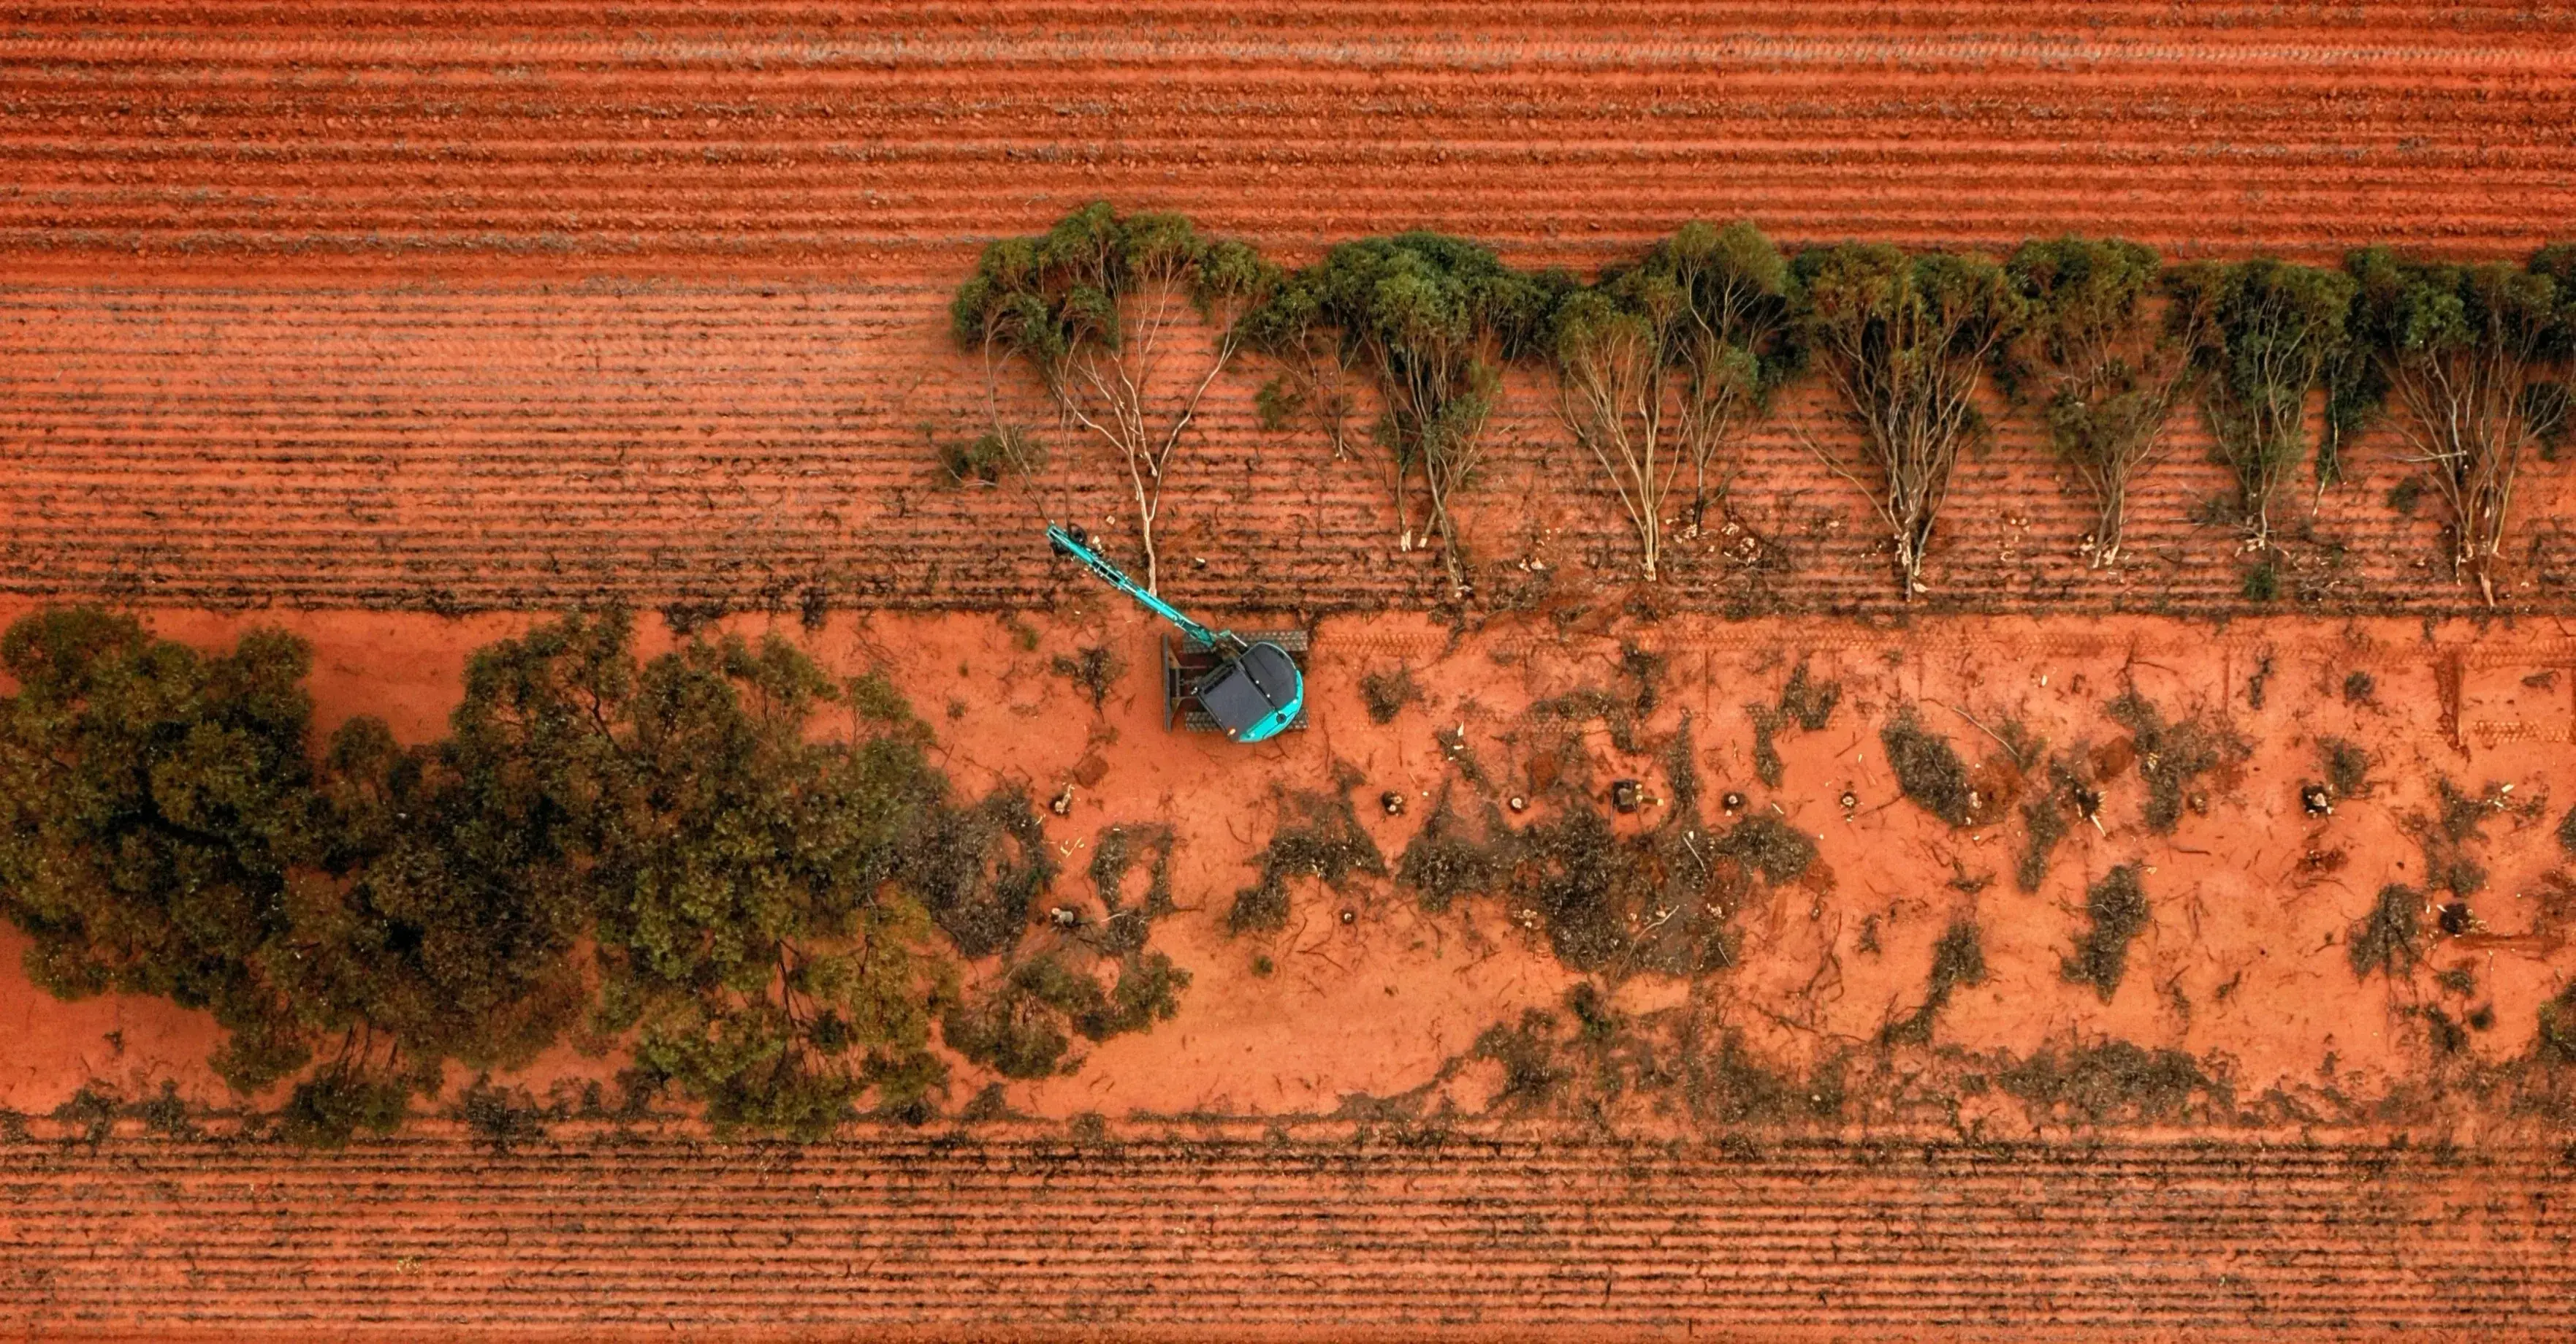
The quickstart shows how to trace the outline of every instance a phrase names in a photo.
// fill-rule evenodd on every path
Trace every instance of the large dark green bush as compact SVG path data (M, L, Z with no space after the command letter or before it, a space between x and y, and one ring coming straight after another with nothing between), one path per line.
M67 998L114 991L160 995L210 1012L232 1035L214 1066L234 1086L253 1090L303 1068L323 1035L348 1023L343 1004L305 1000L296 910L326 897L325 827L308 746L312 703L302 684L311 656L303 641L279 631L252 630L230 652L210 656L149 634L133 619L88 609L41 611L14 624L0 643L0 661L21 689L0 703L0 908L33 939L26 966L38 985Z
M216 1066L245 1090L297 1075L329 1048L289 1101L281 1133L320 1144L398 1122L412 1091L435 1091L443 1060L497 1068L522 1063L576 1022L629 1045L645 1080L679 1085L716 1125L804 1135L825 1133L863 1101L916 1110L945 1080L929 1026L956 997L949 945L974 958L1015 945L1056 868L1024 791L962 803L925 756L929 732L882 677L837 684L784 639L699 638L645 660L626 612L571 616L477 651L445 740L404 749L377 720L353 719L312 763L304 645L276 632L251 632L231 654L202 655L117 616L72 609L22 619L0 645L19 693L0 701L0 908L33 938L30 969L56 993L145 992L211 1010L232 1035ZM1169 1015L1186 975L1138 941L1120 950L1121 977L1074 1024L1086 1035L1141 1029Z

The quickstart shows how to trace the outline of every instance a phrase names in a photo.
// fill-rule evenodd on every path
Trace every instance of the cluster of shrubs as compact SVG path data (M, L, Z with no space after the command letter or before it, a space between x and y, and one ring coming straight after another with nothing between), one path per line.
M209 1011L229 1034L212 1066L245 1094L294 1078L285 1129L322 1143L398 1121L414 1095L435 1095L446 1063L504 1070L559 1041L628 1049L648 1084L676 1086L718 1126L812 1136L862 1109L918 1113L947 1082L931 1033L945 1016L950 1045L1014 1074L1055 1067L1064 1052L1057 1018L1093 1039L1167 1017L1186 974L1141 951L1142 932L1092 959L1123 968L1108 989L1061 946L977 997L960 992L958 959L1012 954L1057 867L1024 792L962 799L926 758L931 733L880 675L837 682L786 640L691 637L670 653L643 659L624 611L569 616L476 651L446 737L406 748L379 719L352 718L315 749L308 648L291 634L257 629L212 655L150 634L130 617L64 608L24 617L0 641L0 662L20 689L0 702L0 911L33 939L27 966L55 994L146 993ZM818 734L825 707L847 732Z
M2338 479L2351 437L2382 417L2407 444L2409 507L2428 491L2445 503L2453 573L2492 599L2515 475L2528 450L2551 452L2569 427L2567 379L2576 344L2576 244L2545 247L2524 264L2456 265L2363 248L2332 269L2262 259L2168 265L2151 249L2121 239L2035 239L2003 258L1852 243L1784 251L1752 224L1689 224L1639 257L1585 279L1561 270L1519 271L1473 241L1422 232L1344 242L1307 267L1286 269L1169 213L1127 215L1093 203L1042 235L993 243L951 308L958 342L985 358L992 427L951 476L990 484L1041 461L1004 409L1001 370L1022 368L1074 431L1115 448L1130 474L1147 574L1154 575L1161 495L1208 385L1239 358L1267 365L1255 403L1269 428L1307 427L1333 455L1367 462L1386 485L1399 549L1437 548L1460 601L1473 587L1451 501L1477 477L1506 367L1525 363L1553 375L1566 428L1601 470L1636 533L1641 577L1658 577L1671 528L1695 536L1740 463L1740 436L1792 379L1819 378L1849 414L1854 433L1814 451L1876 512L1905 592L1916 592L1958 455L1985 432L1977 389L1989 382L2036 420L2100 512L2085 548L2096 565L2118 562L2130 485L2162 457L2171 416L2195 403L2238 487L2216 511L2241 528L2251 554L2248 595L2277 592L2273 499L2306 461L2321 487ZM1194 312L1212 329L1204 360L1181 359L1168 326ZM2327 393L2322 422L2308 408L2316 390Z

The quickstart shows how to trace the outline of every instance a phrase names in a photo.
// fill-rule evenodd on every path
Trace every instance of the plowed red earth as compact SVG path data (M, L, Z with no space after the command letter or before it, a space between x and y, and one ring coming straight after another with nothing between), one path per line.
M844 1338L1521 1339L2563 1338L2576 1324L2572 1170L2551 1153L2489 1152L2466 1157L2332 1148L1784 1145L1762 1153L1473 1139L1434 1149L1179 1134L1103 1148L1004 1140L724 1149L665 1142L552 1144L506 1157L428 1137L288 1164L215 1146L0 1151L0 1188L11 1201L0 1325L46 1337L235 1338L250 1333L435 1339L462 1328L528 1337Z
M346 608L549 608L610 593L653 606L1037 609L1065 601L1023 493L940 488L929 454L977 423L979 372L948 348L943 304L980 245L1092 199L1183 211L1295 261L1345 236L1427 225L1491 240L1515 263L1587 266L1636 251L1685 219L1750 217L1784 240L1994 247L2061 230L2128 233L2178 255L2329 257L2364 241L2499 258L2576 232L2576 10L2525 6L1737 6L1181 4L16 7L0 20L0 592L141 603L190 639L234 628L180 608L311 607L325 715L388 711L407 738L436 732L462 651L523 618L354 617ZM1714 1152L1463 1139L1441 1148L1170 1141L1139 1122L1109 1151L1010 1140L775 1150L584 1138L505 1160L425 1132L335 1157L141 1138L0 1148L0 1331L129 1336L507 1333L1366 1334L2133 1335L2568 1334L2576 1260L2555 1144L2470 1113L2466 1154L2171 1141L1920 1150L1761 1143ZM2413 622L2467 605L2440 569L2438 520L2383 504L2405 467L2385 433L2354 447L2353 483L2297 499L2287 600L2314 614L2408 618L2199 626L2107 614L2246 615L2231 535L2190 520L2221 482L2194 417L2132 508L2131 565L2100 574L2076 556L2086 510L2053 479L2035 426L1996 404L1997 441L1965 467L1933 558L1927 604L1986 617L1907 633L1827 621L1645 627L1675 662L1714 783L1744 780L1747 701L1798 651L1853 682L1859 724L1788 745L1792 808L1843 877L1833 898L1752 911L1741 1006L1776 1008L1839 968L1814 1021L1762 1043L1866 1037L1915 998L1940 922L1983 901L1996 975L1942 1018L1943 1039L2002 1049L2103 1033L2231 1055L2252 1088L2364 1093L2421 1062L2414 1004L2351 976L2334 940L2413 851L2401 823L2440 772L2567 798L2576 582L2576 488L2557 464L2525 476L2504 600L2528 618L2500 638ZM988 621L830 629L823 653L896 666L941 729L960 780L1058 783L1111 726L1110 774L1056 839L1151 815L1182 825L1184 877L1212 907L1244 879L1269 779L1318 784L1337 755L1408 789L1442 780L1429 713L1488 734L1532 699L1602 675L1633 542L1531 381L1512 385L1467 523L1488 596L1558 615L1451 649L1434 630L1365 617L1446 594L1427 556L1397 554L1373 476L1253 421L1253 370L1221 378L1167 505L1169 594L1209 611L1325 614L1318 732L1246 776L1206 744L1173 747L1132 684L1096 719ZM1201 912L1171 932L1196 982L1181 1018L1017 1099L1034 1114L1297 1114L1415 1085L1485 1024L1560 998L1565 973L1506 931L1469 965L1390 898L1353 931L1289 934L1271 980ZM2132 676L2173 706L2234 706L2258 741L2244 778L2172 841L2079 832L2043 896L1948 894L1950 875L2009 862L1897 804L1870 734L1898 699L2027 712L2054 737L2105 732L2098 702ZM1899 607L1874 526L1804 447L1845 431L1813 397L1793 398L1745 450L1736 506L1786 564L1747 570L1717 537L1681 548L1656 602L1681 611L1886 615ZM206 1101L207 1023L162 1003L42 1001L13 976L0 1003L6 1104L42 1112L81 1078L178 1080ZM2486 1058L2519 1051L2570 962L2535 901L2552 842L2526 818L2498 837L2488 941L2445 945L2497 1010ZM2155 862L2156 919L2115 1002L2058 975L2084 879L2136 856ZM2368 740L2392 790L2313 829L2284 811L2322 732ZM1080 443L1058 434L1053 505L1117 533L1123 505ZM1435 702L1381 731L1359 715L1352 679L1401 660L1425 669ZM1083 635L1142 643L1132 620L1088 614ZM2242 688L2267 655L2281 678L2260 714ZM2367 667L2386 689L2356 707L2336 679ZM1489 1065L1452 1088L1471 1109L1497 1086ZM2328 847L2352 868L2312 882L2298 865ZM1857 950L1864 916L1892 931L1883 957Z
M0 582L13 591L238 604L550 605L611 590L645 601L781 601L812 585L861 605L1036 606L1053 592L1026 500L933 489L930 441L971 434L979 378L948 349L942 305L985 238L1036 229L1083 200L1179 209L1293 258L1358 233L1430 225L1492 239L1517 261L1586 264L1633 252L1688 218L1751 217L1783 238L1993 246L2068 229L2126 232L2183 255L2272 249L2323 257L2367 240L2507 257L2576 227L2576 12L2520 6L2273 8L1812 6L1788 18L1739 7L1243 5L800 7L321 6L14 10L0 41L0 440ZM1252 424L1253 372L1222 379L1167 506L1187 601L1319 610L1426 604L1445 592L1426 556L1398 557L1370 474ZM2213 609L2236 601L2230 538L2187 517L2219 484L2193 416L2136 508L2135 568L2104 578L2073 560L2086 519L2052 477L2028 415L2014 415L1958 488L1932 574L1933 600L1974 610ZM1892 608L1878 530L1801 446L1844 431L1805 403L1762 432L1741 465L1746 521L1788 547L1788 569L1755 575L1684 547L1664 600L1692 607ZM1475 549L1505 569L1536 554L1577 579L1626 574L1633 543L1531 384L1507 400ZM2458 590L2429 580L2439 524L2383 508L2399 449L2384 436L2355 449L2355 483L2308 502L2322 558L2298 595L2330 611L2458 606ZM2563 470L2526 482L2510 597L2564 611L2576 586ZM1069 469L1060 505L1086 518L1119 513L1107 471Z

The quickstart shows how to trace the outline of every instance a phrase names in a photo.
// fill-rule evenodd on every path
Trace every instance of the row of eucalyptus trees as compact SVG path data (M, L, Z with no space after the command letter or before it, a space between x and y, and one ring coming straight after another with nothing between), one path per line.
M1794 430L1823 466L1865 498L1886 532L1902 590L1916 593L1961 454L1988 432L1983 386L2045 426L2055 453L2099 510L2085 549L2095 566L2119 564L2134 484L2165 456L2178 412L2195 405L2236 485L2231 511L2249 552L2274 547L2276 502L2307 462L2320 491L2340 478L2346 443L2383 419L2446 508L2453 573L2492 601L2520 463L2566 428L2567 380L2576 341L2576 244L2546 247L2524 263L2455 264L2364 248L2336 269L2263 258L2174 265L2130 240L2071 237L2028 241L2004 258L1853 242L1785 252L1751 223L1694 224L1592 278L1512 268L1484 245L1425 231L1345 242L1304 268L1286 268L1173 214L1120 214L1093 203L1041 235L993 242L951 305L956 339L984 362L991 427L972 455L986 481L1042 474L1034 439L1005 414L1004 379L1031 377L1067 427L1105 447L1126 473L1147 585L1159 584L1161 498L1209 389L1231 365L1257 361L1267 374L1255 402L1270 428L1307 425L1337 459L1366 462L1385 484L1400 550L1436 549L1458 600L1472 590L1453 502L1478 475L1508 366L1529 364L1551 375L1559 418L1598 468L1637 536L1641 577L1660 577L1673 534L1695 535L1743 460L1743 437L1796 379L1818 379L1849 419L1829 443Z

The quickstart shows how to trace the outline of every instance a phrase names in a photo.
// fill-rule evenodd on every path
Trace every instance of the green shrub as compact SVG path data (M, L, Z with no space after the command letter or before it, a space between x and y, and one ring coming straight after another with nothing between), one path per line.
M1161 212L1121 216L1105 202L1074 209L1043 236L1002 239L989 244L951 302L952 333L959 345L985 360L989 419L1002 425L997 379L1002 366L1018 363L1070 421L1088 427L1110 448L1131 482L1148 591L1159 587L1158 525L1162 495L1205 393L1243 344L1246 314L1268 303L1282 276L1245 244L1204 236L1183 216ZM1215 330L1204 357L1183 359L1172 352L1193 347L1179 327L1194 317Z
M2280 594L2280 568L2276 558L2268 555L2264 559L2248 567L2243 571L2240 583L2240 594L2247 602L2268 603L2277 600Z
M1009 1078L1032 1079L1073 1070L1064 1060L1075 1034L1094 1043L1146 1029L1177 1014L1179 995L1192 978L1162 953L1138 951L1120 960L1114 983L1106 990L1095 976L1070 964L1061 953L1043 954L1013 966L985 992L947 1008L940 1025L943 1039L963 1056Z
M2468 265L2416 262L2376 246L2352 252L2345 264L2357 287L2349 321L2356 373L2348 377L2338 405L2350 419L2383 397L2394 401L2411 452L2448 507L2455 579L2476 581L2489 604L2520 459L2546 428L2534 421L2538 389L2559 386L2566 350L2558 280L2546 271L2498 263Z
M1573 292L1555 306L1544 341L1560 382L1559 412L1578 443L1590 451L1611 482L1641 542L1643 578L1658 578L1669 495L1685 460L1694 468L1694 503L1687 516L1696 524L1706 513L1708 467L1739 422L1760 412L1769 393L1798 361L1792 338L1793 288L1787 265L1777 248L1749 222L1718 228L1691 222L1635 265L1606 269L1596 284Z
M450 1113L463 1122L469 1132L495 1152L505 1154L515 1148L545 1138L545 1112L523 1087L505 1088L494 1086L488 1076L479 1077L462 1095Z
M326 849L309 749L311 699L302 686L311 658L304 641L279 631L250 630L230 653L212 656L148 635L139 622L90 608L41 610L14 623L0 643L0 661L20 690L0 703L0 908L32 939L25 965L39 986L66 998L112 991L160 995L210 1010L232 1039L213 1062L229 1083L253 1091L302 1068L321 1034L351 1020L346 1004L304 1004L293 949L300 939L294 915Z
M1520 274L1482 245L1433 233L1417 232L1340 244L1314 265L1283 279L1249 315L1243 328L1250 343L1276 360L1302 400L1328 428L1337 455L1351 446L1340 428L1352 404L1345 381L1355 375L1375 386L1382 411L1368 440L1380 449L1380 468L1395 507L1402 550L1437 538L1455 598L1468 592L1464 551L1450 509L1452 499L1475 479L1482 464L1485 426L1502 393L1502 366L1533 345L1562 285ZM1424 499L1424 522L1417 530L1411 503L1417 482Z
M380 1134L392 1133L407 1115L408 1084L370 1078L352 1067L333 1065L296 1085L279 1118L279 1136L288 1142L310 1148L332 1149L345 1146L361 1129Z
M399 1119L406 1090L433 1090L442 1060L505 1068L533 1056L587 1010L591 1031L624 1038L647 1085L679 1084L717 1125L812 1136L827 1132L863 1097L914 1110L945 1078L927 1037L951 974L933 942L943 925L960 951L983 956L1014 943L1055 866L1025 795L1007 791L961 807L923 756L929 732L882 676L838 686L784 640L694 639L650 661L634 653L632 616L617 611L553 621L475 652L447 738L404 750L379 721L352 719L308 765L302 646L282 636L250 636L239 653L210 659L97 613L44 613L15 626L4 648L22 691L0 706L1 770L18 771L0 804L0 864L42 865L44 883L10 873L5 896L62 991L128 988L211 1006L233 1034L217 1065L244 1087L294 1075L325 1032L367 1043L303 1081L282 1122L304 1141L331 1142ZM1174 973L1146 961L1100 1023L1156 1015ZM822 704L847 699L853 735L835 740L809 731ZM111 872L72 857L102 855L103 825L124 857ZM583 938L597 950L589 968L569 956Z
M967 442L942 441L937 447L938 461L945 480L954 485L995 485L1012 476L1028 477L1044 469L1047 458L1042 444L1023 427L1005 424L996 427Z

